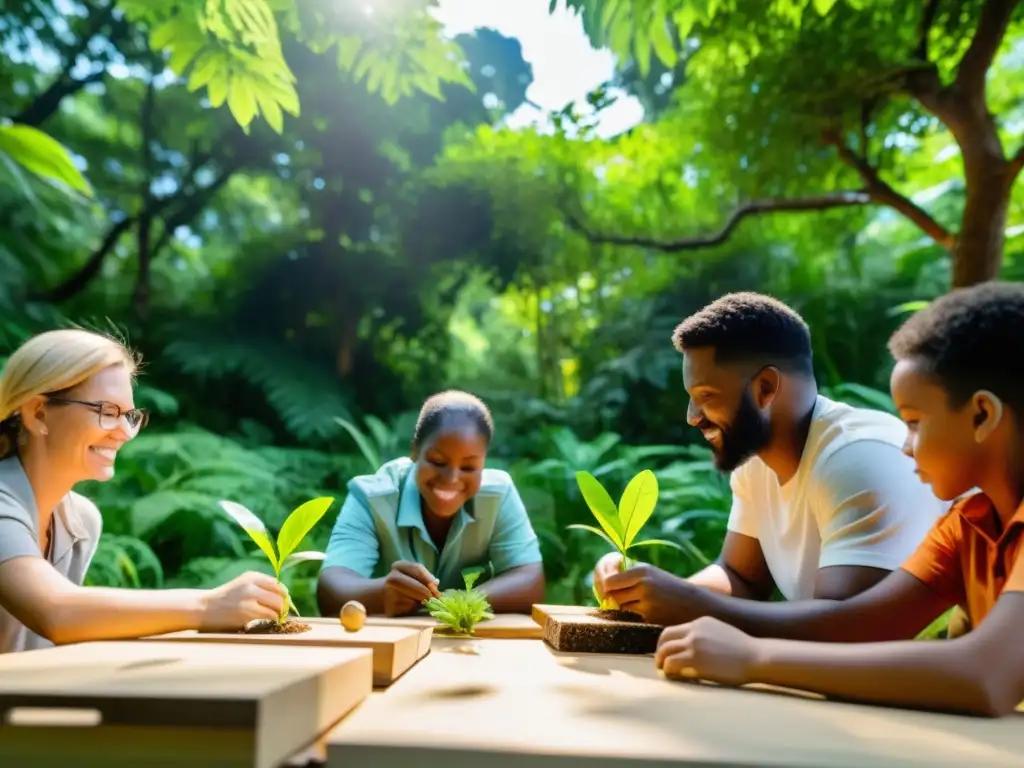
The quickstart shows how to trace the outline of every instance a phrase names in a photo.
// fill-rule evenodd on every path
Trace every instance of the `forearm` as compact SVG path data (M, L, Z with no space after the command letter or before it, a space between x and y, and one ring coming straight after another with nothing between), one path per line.
M905 636L894 623L866 621L864 615L839 601L818 599L787 602L764 602L734 598L702 589L694 598L696 615L707 615L721 620L755 637L772 637L823 642L864 642L901 639Z
M508 570L481 585L479 589L487 596L494 613L530 613L533 605L544 601L545 584L542 566L532 564Z
M93 587L79 587L57 596L50 603L29 607L24 625L36 628L38 632L56 645L90 641L128 639L198 628L202 621L205 591L188 589L168 590L139 590Z
M717 562L709 565L700 571L685 579L693 584L723 595L749 599L753 597L752 592L746 584Z
M318 582L317 594L319 610L323 616L337 616L345 603L349 601L359 601L364 607L369 615L384 615L384 578L366 578L340 567L323 569Z
M844 700L998 717L1011 712L1017 703L1012 697L995 692L982 669L985 659L977 659L978 654L967 654L961 641L923 642L906 641L852 645L832 645L759 638L750 681L805 690Z

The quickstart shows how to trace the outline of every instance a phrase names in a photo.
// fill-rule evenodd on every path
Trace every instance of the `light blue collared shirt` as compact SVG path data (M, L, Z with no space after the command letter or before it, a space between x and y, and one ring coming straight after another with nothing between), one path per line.
M377 578L387 575L395 561L403 560L420 563L438 579L440 589L464 588L462 573L466 568L483 567L487 578L522 565L542 562L539 542L515 485L507 471L484 468L480 490L456 514L443 548L439 553L431 539L422 516L420 495L414 479L414 463L408 456L385 463L375 474L354 477L348 484L349 492L333 528L322 568L341 566L367 578Z

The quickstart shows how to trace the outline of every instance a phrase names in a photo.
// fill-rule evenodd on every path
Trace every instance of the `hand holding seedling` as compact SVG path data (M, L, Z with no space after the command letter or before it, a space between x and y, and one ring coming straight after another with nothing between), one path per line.
M254 620L277 621L279 616L285 612L288 602L288 590L272 576L256 572L247 572L220 587L211 590L203 596L199 632L217 632L236 631Z
M243 529L266 556L276 576L276 582L280 584L281 574L287 569L303 562L323 560L325 554L315 551L295 551L304 538L323 516L335 499L328 497L321 497L306 502L292 511L279 530L275 546L265 525L258 517L245 507L235 502L225 500L220 502L221 508ZM276 616L271 619L276 624L284 624L290 607L298 616L298 611L285 589L283 593L287 601Z
M405 561L396 561L384 582L384 610L386 616L398 616L411 613L420 608L423 603L433 597L439 596L438 581L422 564Z
M647 564L639 564L626 570L609 573L603 580L603 598L616 603L621 610L639 614L646 622L664 626L690 620L704 614L699 605L701 595L700 588L657 567Z
M638 535L653 513L658 500L658 485L656 476L649 470L643 470L631 479L624 490L617 505L599 481L588 472L576 472L576 479L582 495L601 528L575 523L568 528L586 530L599 536L616 549L602 559L595 569L594 593L602 609L640 612L637 607L626 607L614 595L608 594L609 580L623 568L631 568L634 564L629 552L641 547L664 546L681 549L675 542L658 539L637 541Z

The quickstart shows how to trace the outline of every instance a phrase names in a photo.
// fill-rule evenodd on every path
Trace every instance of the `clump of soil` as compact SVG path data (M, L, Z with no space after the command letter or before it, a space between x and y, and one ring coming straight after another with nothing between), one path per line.
M594 611L589 614L601 621L575 621L570 617L548 617L544 629L544 639L555 650L564 652L644 655L656 652L658 640L664 627L646 623L635 613L618 611ZM618 618L623 613L626 618Z
M292 620L288 620L282 623L267 620L263 620L252 624L239 631L243 634L300 634L311 630L311 625L305 623Z

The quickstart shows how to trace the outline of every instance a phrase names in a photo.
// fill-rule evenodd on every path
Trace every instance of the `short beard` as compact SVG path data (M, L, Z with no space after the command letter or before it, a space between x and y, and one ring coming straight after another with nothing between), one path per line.
M769 419L758 409L749 391L744 391L732 424L728 429L721 428L721 449L713 449L714 464L720 472L729 473L736 469L769 444L771 437L771 427Z

